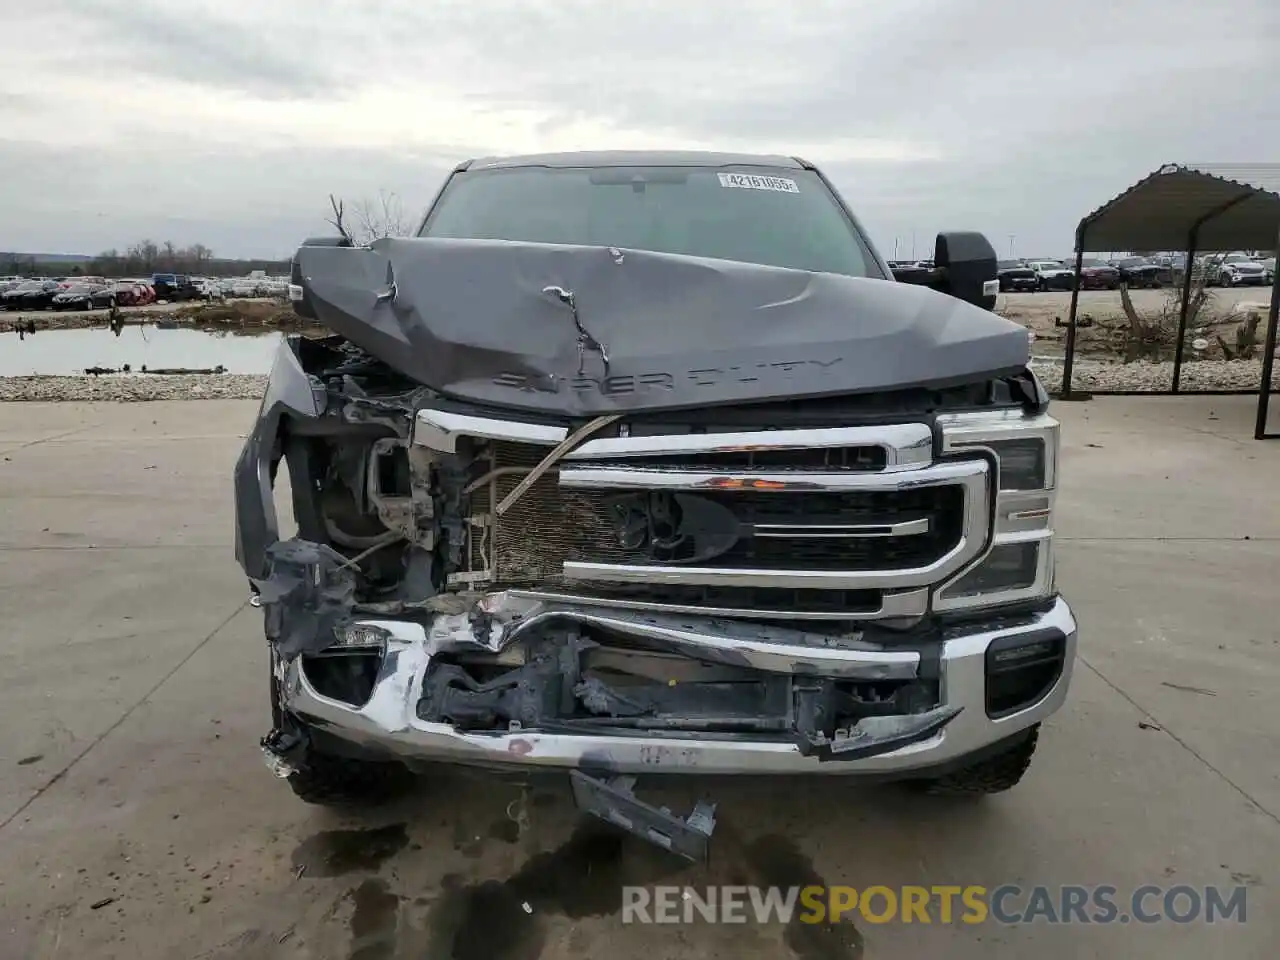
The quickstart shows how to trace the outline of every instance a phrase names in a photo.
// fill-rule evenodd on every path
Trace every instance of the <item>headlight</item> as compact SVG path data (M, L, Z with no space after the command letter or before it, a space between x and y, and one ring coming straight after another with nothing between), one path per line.
M999 465L1000 490L1035 490L1044 489L1046 485L1047 468L1046 444L1043 438L1019 438L987 441L981 445L991 448L996 454Z
M355 622L335 627L334 632L335 642L324 650L328 653L349 651L356 652L382 652L385 648L389 633L385 628L369 623Z
M945 591L949 598L961 598L982 596L998 592L1019 591L1034 587L1037 573L1039 542L1031 542L995 545L981 562L949 586Z
M1028 416L1018 411L1002 411L993 413L940 416L944 453L984 452L994 457L997 465L993 535L988 551L933 593L933 608L939 612L1039 598L1053 594L1054 587L1052 528L1060 425L1051 416L1037 415Z

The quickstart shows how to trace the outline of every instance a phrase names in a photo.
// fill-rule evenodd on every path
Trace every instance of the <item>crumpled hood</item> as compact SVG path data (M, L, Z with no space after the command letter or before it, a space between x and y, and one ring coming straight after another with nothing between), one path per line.
M369 248L301 247L296 257L319 321L413 379L454 398L557 415L578 416L868 392L912 386L939 387L1017 372L1028 364L1029 344L1024 328L978 307L923 287L877 280L625 249L499 241L416 239L380 239ZM590 343L579 353L580 334L570 306L543 290L555 286L573 294L581 325L608 355L609 364Z

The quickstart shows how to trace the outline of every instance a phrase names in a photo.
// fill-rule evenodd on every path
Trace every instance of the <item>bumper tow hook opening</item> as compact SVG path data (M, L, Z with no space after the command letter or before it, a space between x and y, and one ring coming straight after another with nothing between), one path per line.
M716 804L700 800L686 819L682 819L664 807L656 807L639 800L633 792L636 778L632 776L618 776L607 780L596 779L576 770L570 772L574 801L579 810L603 820L691 862L706 862L708 858L709 840L714 829Z

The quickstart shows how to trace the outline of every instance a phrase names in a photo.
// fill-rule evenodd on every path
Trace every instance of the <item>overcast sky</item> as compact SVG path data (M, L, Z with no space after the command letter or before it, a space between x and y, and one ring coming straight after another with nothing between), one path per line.
M795 0L648 0L44 0L23 6L19 25L9 22L0 68L0 250L92 253L145 238L205 243L224 256L287 256L306 234L323 232L329 191L354 198L395 190L416 214L455 162L472 155L612 147L718 148L798 154L821 164L859 213L885 256L927 255L937 229L983 229L1000 252L1022 255L1066 254L1079 217L1165 162L1280 161L1280 1L1240 0L1221 6L1197 0Z

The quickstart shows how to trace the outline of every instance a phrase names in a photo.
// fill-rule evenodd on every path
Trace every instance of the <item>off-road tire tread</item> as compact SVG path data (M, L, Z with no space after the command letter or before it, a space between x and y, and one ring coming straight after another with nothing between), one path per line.
M920 787L927 794L935 796L974 797L998 793L1008 790L1018 783L1029 768L1038 740L1039 725L1031 728L1026 738L1007 750L941 777L920 781Z

